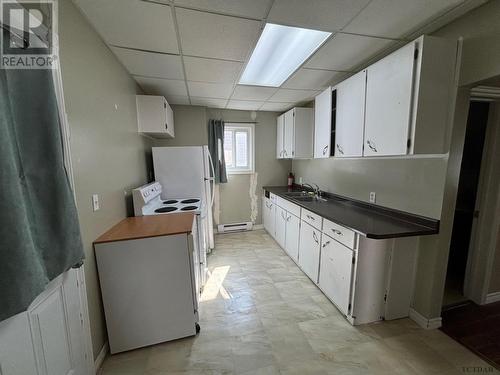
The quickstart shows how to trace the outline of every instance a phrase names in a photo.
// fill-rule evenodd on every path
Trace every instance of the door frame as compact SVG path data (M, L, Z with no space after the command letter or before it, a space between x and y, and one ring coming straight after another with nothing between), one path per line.
M52 74L57 104L59 111L59 121L61 132L61 136L63 151L64 164L74 200L75 206L78 209L76 199L74 177L70 143L70 130L64 97L64 92L61 67L60 58L55 61ZM91 336L87 294L86 291L85 266L83 263L76 271L78 286L79 299L82 313L82 329L84 344L86 350L87 368L89 374L96 374L92 341ZM54 47L56 56L60 57L59 40L59 36L56 32L54 36L55 43Z
M464 284L464 295L477 304L486 305L496 249L496 244L500 219L495 213L500 209L500 180L496 168L500 162L500 100L491 101L485 137L478 188L475 206L475 211L479 211L478 217L473 220Z

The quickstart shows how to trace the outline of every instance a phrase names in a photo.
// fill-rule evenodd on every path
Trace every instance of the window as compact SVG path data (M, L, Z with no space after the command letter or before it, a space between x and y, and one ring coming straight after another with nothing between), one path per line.
M254 142L253 138L254 132L254 124L242 124L226 123L224 133L224 152L227 174L245 174L254 172Z

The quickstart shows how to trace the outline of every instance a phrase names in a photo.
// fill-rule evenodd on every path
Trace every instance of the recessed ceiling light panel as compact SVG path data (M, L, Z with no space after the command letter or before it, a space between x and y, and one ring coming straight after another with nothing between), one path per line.
M249 85L278 87L310 56L320 47L332 33L315 30L292 27L267 23L260 37L248 63L239 81L240 84Z

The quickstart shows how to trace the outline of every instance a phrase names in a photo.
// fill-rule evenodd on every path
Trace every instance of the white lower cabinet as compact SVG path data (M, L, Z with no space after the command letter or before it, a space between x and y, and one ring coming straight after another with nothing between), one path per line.
M299 265L306 274L313 282L318 283L318 278L319 268L320 250L321 232L302 220L300 231L299 250L299 259L298 261Z
M287 212L286 234L285 241L285 245L284 249L288 254L296 263L298 262L299 250L300 223L300 219L296 216Z
M346 315L350 312L350 304L352 280L354 264L353 258L354 256L354 251L343 245L327 235L322 234L321 256L319 282L319 286L325 294L337 307L340 311Z
M273 202L268 198L264 196L262 200L263 202L262 209L263 225L266 231L274 238L275 236L275 206Z
M287 213L284 209L278 206L276 206L276 210L275 233L275 238L279 245L286 251L286 246L285 242L286 237Z
M291 202L271 194L269 198L263 197L263 220L265 228L285 251L346 317L351 324L358 325L383 320L389 320L407 317L409 313L411 298L413 294L418 237L412 237L389 239L370 239L356 233L351 229L326 219Z

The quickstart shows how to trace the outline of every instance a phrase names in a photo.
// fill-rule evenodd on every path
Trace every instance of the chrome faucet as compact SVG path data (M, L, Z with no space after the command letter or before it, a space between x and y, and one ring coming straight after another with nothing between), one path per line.
M310 188L313 190L315 198L318 199L321 197L321 191L318 185L314 183L312 183L312 185L308 183L303 183L302 186L305 186Z

